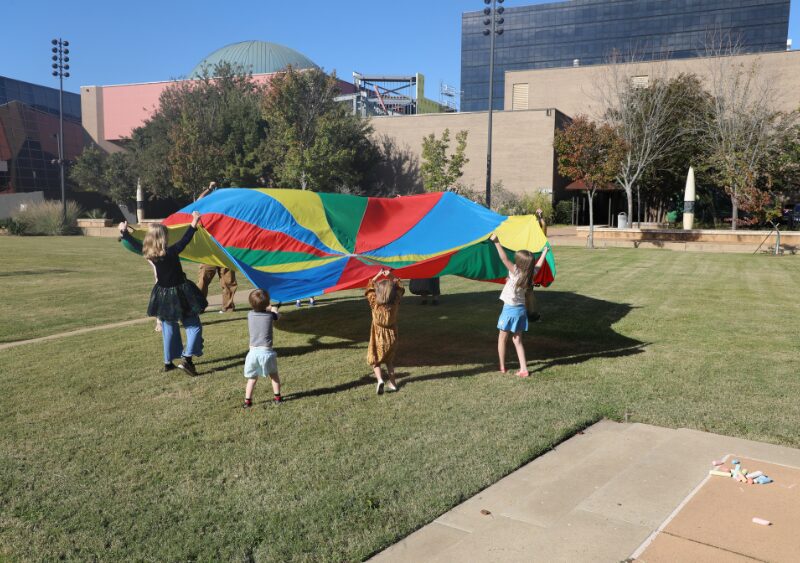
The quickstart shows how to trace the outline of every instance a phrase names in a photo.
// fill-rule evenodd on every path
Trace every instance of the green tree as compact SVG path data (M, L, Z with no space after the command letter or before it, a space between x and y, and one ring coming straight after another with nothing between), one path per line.
M266 136L266 124L261 115L261 103L265 89L240 68L223 62L212 69L206 69L199 79L175 82L161 94L158 110L144 125L134 130L128 145L132 151L136 170L148 192L163 197L181 195L195 197L212 180L241 184L254 184L263 173L259 149Z
M696 123L702 120L710 106L710 96L703 88L701 81L696 75L682 73L677 76L669 79L667 96L671 99L672 114L666 126L672 130L667 133L673 140L671 146L654 160L643 176L637 188L640 198L643 193L656 220L660 220L663 213L674 208L682 208L686 177L689 166L694 166L697 171L704 169L707 159ZM702 190L714 189L712 182L704 181Z
M95 145L91 145L86 147L70 170L70 179L81 189L89 191L95 191L106 194L117 204L129 203L135 199L136 180L131 153L121 152L107 154Z
M590 224L587 246L593 249L593 200L597 190L613 182L625 153L625 144L609 124L598 125L583 115L576 117L565 129L555 132L554 147L557 157L559 174L585 184L588 202Z
M709 156L709 168L730 199L732 209L731 228L736 229L739 223L738 209L760 213L770 206L772 185L770 157L775 154L796 118L796 111L788 114L776 110L776 94L772 86L772 76L768 75L757 58L748 63L739 62L735 48L723 44L721 49L714 51L709 59L709 83L711 98L710 108L698 125L702 132L702 139Z
M365 191L367 174L377 161L379 153L369 139L371 128L367 122L351 114L347 105L336 101L339 92L337 79L317 69L299 71L290 68L272 80L263 102L262 112L269 134L263 142L261 150L261 163L272 183L280 187L308 189L319 191Z
M456 148L451 157L447 155L450 144L450 130L445 128L439 140L433 133L423 138L421 173L425 190L429 192L443 191L455 187L457 182L463 175L463 166L470 161L465 155L468 130L461 130L456 135Z

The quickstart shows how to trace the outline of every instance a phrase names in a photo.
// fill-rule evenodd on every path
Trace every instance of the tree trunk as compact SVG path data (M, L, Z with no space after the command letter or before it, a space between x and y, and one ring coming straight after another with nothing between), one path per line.
M736 189L734 187L733 194L731 197L732 209L732 216L731 229L736 231L738 220L738 201Z
M627 219L628 223L627 228L630 228L632 224L633 214L633 193L632 186L626 185L624 188L626 194L627 202Z
M589 211L589 231L587 239L587 248L594 249L593 240L593 231L594 227L593 210L593 204L594 190L590 189L591 190L587 190L587 195Z
M637 185L637 228L641 229L641 196L640 189ZM631 225L632 223L632 218L631 220Z

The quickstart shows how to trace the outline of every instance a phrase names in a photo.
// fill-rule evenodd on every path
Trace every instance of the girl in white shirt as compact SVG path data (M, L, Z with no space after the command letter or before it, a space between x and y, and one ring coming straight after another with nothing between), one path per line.
M516 375L523 377L528 377L527 363L521 335L523 331L527 331L528 325L525 295L527 289L532 287L534 278L544 261L549 248L545 247L538 261L534 262L534 256L529 250L516 251L513 264L509 259L497 236L493 234L489 239L495 244L500 258L509 271L508 277L500 296L504 304L497 326L499 330L498 344L499 366L501 374L506 372L505 361L507 342L510 333L518 356L520 368Z

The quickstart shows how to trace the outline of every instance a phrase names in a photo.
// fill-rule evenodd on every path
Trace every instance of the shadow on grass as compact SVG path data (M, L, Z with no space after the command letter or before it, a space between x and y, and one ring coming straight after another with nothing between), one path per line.
M1 272L0 277L28 276L45 275L57 274L72 273L76 270L60 269L42 269L40 270L20 270L8 272Z
M470 376L495 370L497 365L496 345L497 339L496 320L502 307L495 291L443 295L439 307L419 306L415 300L406 299L401 306L399 325L400 329L397 365L403 367L470 366L445 372L413 376L400 376L402 385L441 379ZM531 324L524 339L530 372L544 372L553 367L578 364L597 358L616 358L638 354L644 350L647 344L615 332L613 326L633 309L632 305L606 301L575 293L542 290L537 293L543 321ZM293 333L310 335L307 345L285 348L277 347L280 356L294 356L322 349L350 349L363 354L363 345L369 340L370 312L365 301L349 299L303 312L284 314L280 329ZM286 396L293 399L337 393L373 383L373 378L366 376L338 385L304 391ZM517 365L514 347L509 341L507 366ZM320 342L325 338L336 338L336 342ZM365 372L370 371L365 361Z

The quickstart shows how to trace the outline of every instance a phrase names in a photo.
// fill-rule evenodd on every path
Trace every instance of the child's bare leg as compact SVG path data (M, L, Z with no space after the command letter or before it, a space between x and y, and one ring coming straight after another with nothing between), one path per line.
M512 341L516 349L519 361L520 367L520 375L525 374L526 376L528 372L527 368L527 364L525 352L522 340L522 332L518 332L513 334Z
M279 376L276 372L276 374L270 376L271 381L274 395L279 396L280 396L280 389L281 385Z
M509 333L508 331L503 331L499 331L498 342L499 368L501 372L505 372L505 362L507 341Z
M252 402L252 396L254 388L257 382L257 378L248 378L246 385L245 402L245 406L249 406Z
M382 395L384 391L384 381L382 377L381 369L380 365L375 365L377 366L373 366L374 374L377 380L377 384L376 391L378 395Z

